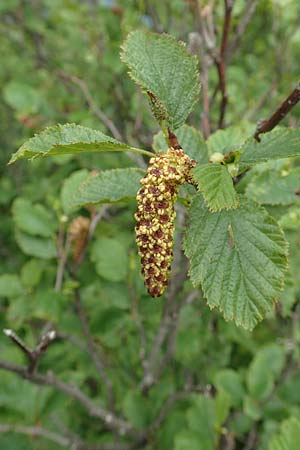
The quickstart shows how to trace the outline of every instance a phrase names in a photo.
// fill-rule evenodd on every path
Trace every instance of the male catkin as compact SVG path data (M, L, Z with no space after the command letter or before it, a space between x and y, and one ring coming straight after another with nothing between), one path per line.
M168 283L171 264L173 256L173 241L175 213L174 206L177 197L179 185L189 181L191 168L195 167L196 162L188 157L181 148L176 148L170 147L166 153L150 159L150 163L146 175L141 181L142 186L138 192L137 197L138 208L135 216L137 223L135 228L136 234L136 240L141 258L142 272L148 292L153 297L157 297L162 295Z

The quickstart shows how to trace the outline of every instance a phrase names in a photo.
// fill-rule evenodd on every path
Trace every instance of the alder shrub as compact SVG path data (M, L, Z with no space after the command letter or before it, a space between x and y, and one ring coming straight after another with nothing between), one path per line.
M162 130L154 139L155 153L131 147L97 131L73 124L59 125L47 129L25 143L12 157L10 164L21 158L33 158L82 152L124 151L138 153L151 157L147 174L141 178L141 169L119 169L92 174L73 187L69 202L74 207L90 204L120 201L137 195L136 231L143 276L150 295L154 297L162 295L165 288L171 267L175 213L174 206L179 186L185 183L193 185L195 189L184 196L188 206L188 221L183 246L190 263L189 276L194 286L200 286L209 307L218 309L225 319L234 321L237 325L250 330L271 311L283 288L288 266L288 245L280 225L260 203L266 203L265 198L254 198L258 195L269 196L267 204L288 204L299 196L299 169L288 166L284 175L278 170L278 177L272 177L272 184L276 183L277 191L269 184L269 191L252 195L251 186L244 192L239 188L238 177L260 164L260 178L269 175L269 163L280 160L280 169L288 164L282 159L300 155L300 129L279 129L263 135L258 139L251 137L242 143L229 142L225 148L212 148L211 152L199 131L184 124L199 96L199 78L197 58L188 54L183 44L176 42L172 37L136 31L130 34L124 44L121 58L128 66L130 76L148 96L152 111ZM280 183L284 183L285 189L280 189Z
M291 242L291 260L289 265L289 244L283 228L292 243L299 223L300 168L295 157L300 156L300 128L278 127L274 130L247 127L248 138L238 132L238 124L213 134L206 140L197 129L185 123L201 94L200 88L197 57L189 54L183 44L168 36L134 30L122 46L121 58L128 68L130 76L146 96L153 114L161 130L153 139L153 152L126 144L96 130L74 124L57 125L46 129L24 143L9 161L13 164L20 159L83 153L124 152L140 163L138 167L120 168L88 174L86 170L77 171L65 181L62 194L65 215L61 219L62 228L67 215L74 218L68 225L66 245L60 256L61 277L69 277L64 286L65 291L75 292L77 311L88 339L88 350L97 365L96 346L88 331L86 318L79 294L77 272L84 258L87 245L92 236L91 220L100 219L106 206L90 219L77 213L84 208L93 212L96 204L120 204L125 208L136 198L135 232L141 272L148 295L142 302L152 302L152 308L164 305L163 319L155 337L152 351L146 360L142 349L143 372L136 388L126 397L125 418L119 417L112 396L112 382L98 360L98 368L107 389L108 411L85 397L74 386L68 387L51 375L43 375L36 372L37 359L52 341L53 335L46 335L35 352L22 349L33 363L29 372L24 368L2 366L35 383L51 386L71 396L86 408L90 416L101 419L107 429L118 433L126 446L102 448L164 448L213 450L230 433L242 437L260 417L284 364L284 356L279 346L271 343L257 352L246 375L247 393L242 380L243 374L226 368L217 373L213 386L199 386L193 376L187 378L181 390L174 388L175 382L169 377L158 388L162 397L160 403L155 396L157 381L172 359L178 318L183 299L187 306L197 297L205 307L201 312L204 318L211 308L226 321L235 324L230 330L233 341L249 340L249 345L253 347L249 332L264 318L274 315L277 302L284 311L293 308L287 292L294 289L294 280L300 275ZM31 245L30 236L23 233L43 223L45 239L53 232L46 210L20 199L14 206L14 214L20 230L17 236L21 249ZM278 436L267 446L271 450L296 449L300 441L300 424L298 409L282 426ZM114 252L117 256L109 280L123 280L124 257L114 240L106 239L99 248L94 248L94 260L101 266L106 253ZM186 420L173 413L169 418L168 413L176 401L181 401ZM188 372L195 362L179 350L178 358ZM25 229L18 217L30 212L31 218ZM159 363L155 363L167 336L167 347ZM57 250L49 240L47 252L54 258ZM232 429L223 425L233 409ZM197 345L198 333L192 335L189 346ZM46 249L35 240L37 254ZM18 338L8 329L7 334L18 344ZM280 400L269 409L280 411ZM73 251L73 264L68 263L68 254ZM143 323L137 319L143 340ZM39 268L33 264L28 270L38 272ZM242 401L245 405L243 414L238 412ZM57 278L57 287L61 288L62 280ZM290 416L279 412L280 419ZM197 308L192 314L197 320Z

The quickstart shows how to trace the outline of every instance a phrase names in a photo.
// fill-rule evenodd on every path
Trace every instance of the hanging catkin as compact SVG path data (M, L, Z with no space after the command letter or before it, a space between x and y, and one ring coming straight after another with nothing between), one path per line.
M137 223L135 228L136 234L136 240L141 258L142 272L148 292L153 297L157 297L162 295L168 283L171 264L173 256L173 241L175 213L174 206L178 192L179 185L189 181L191 168L195 167L196 162L188 157L180 148L176 148L170 147L166 153L150 159L150 163L146 175L141 181L142 186L138 192L137 197L138 208L135 216Z

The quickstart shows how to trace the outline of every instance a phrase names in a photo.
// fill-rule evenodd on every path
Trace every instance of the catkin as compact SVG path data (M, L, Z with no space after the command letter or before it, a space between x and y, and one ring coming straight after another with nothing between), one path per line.
M172 146L166 153L150 159L150 163L146 175L141 181L142 186L138 192L137 197L138 208L135 217L137 222L135 227L136 235L136 240L141 260L142 272L148 292L153 297L158 297L162 295L168 284L168 282L173 254L173 241L175 213L174 206L178 192L179 185L189 181L191 168L196 166L196 162L188 157L181 148L175 150Z

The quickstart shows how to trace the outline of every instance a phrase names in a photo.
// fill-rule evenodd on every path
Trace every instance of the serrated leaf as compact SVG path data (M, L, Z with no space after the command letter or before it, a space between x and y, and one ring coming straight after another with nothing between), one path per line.
M262 204L277 205L288 205L300 200L300 168L298 167L289 171L288 173L284 171L278 172L274 171L270 172L271 171L264 172L252 178L246 189L246 196Z
M28 200L24 198L17 198L14 202L12 208L12 212L14 221L17 227L21 230L29 234L34 235L45 237L49 237L52 235L56 228L57 223L53 217L46 209L43 205L36 204L36 205L33 204Z
M71 212L72 208L72 201L74 194L78 189L81 183L87 178L89 173L87 169L83 169L72 173L64 182L61 192L61 202L63 210L67 214Z
M145 92L149 91L150 95L155 97L155 107L158 111L154 111L157 119L160 123L163 115L166 115L166 124L172 129L176 129L184 123L198 98L200 86L199 84L198 61L196 57L189 54L185 48L184 44L167 35L159 35L139 30L130 33L123 45L121 59L126 63L129 68L129 74L133 79Z
M280 428L280 432L272 438L268 447L268 450L299 450L300 446L300 421L297 417L292 417L282 423Z
M282 128L260 135L260 143L253 138L247 140L241 148L240 165L252 165L271 160L286 158L300 155L300 128Z
M194 197L189 214L189 226L186 233L185 242L185 252L190 260L190 278L195 286L201 284L209 306L220 310L226 320L232 320L238 325L250 330L271 310L276 299L284 284L284 277L287 266L287 245L282 232L275 220L262 208L252 201L240 197L240 208L232 210L210 213L202 200L202 196L199 194Z
M192 175L199 189L203 195L206 204L211 211L218 211L224 209L233 209L239 207L239 200L233 184L232 178L229 173L226 166L216 163L210 163L212 164L197 165L197 167L192 170Z
M13 154L8 164L14 163L17 159L43 156L70 154L86 152L130 151L139 151L106 135L99 131L78 125L74 124L66 124L64 125L57 125L47 128L23 144L16 153Z
M25 233L18 231L16 234L16 241L19 246L24 254L32 256L43 259L49 259L57 257L57 250L54 241L50 239L43 238L31 236Z
M140 186L140 179L144 176L145 172L141 169L135 168L126 168L122 169L116 169L104 171L96 175L89 175L86 179L82 181L69 200L69 210L89 204L102 203L111 203L126 199L135 197Z
M176 132L177 138L185 153L193 159L195 159L198 163L203 164L208 162L208 149L206 143L202 134L198 130L191 126L186 125L182 125ZM153 147L155 151L166 151L168 147L162 131L161 131L155 135L153 139Z

